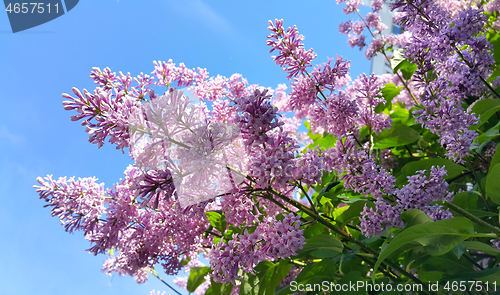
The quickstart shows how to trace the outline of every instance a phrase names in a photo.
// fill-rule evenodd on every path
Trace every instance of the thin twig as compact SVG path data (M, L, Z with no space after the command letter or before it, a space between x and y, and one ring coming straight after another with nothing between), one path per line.
M162 279L153 271L150 272L156 277L163 283L177 294L179 295L183 295L167 283Z

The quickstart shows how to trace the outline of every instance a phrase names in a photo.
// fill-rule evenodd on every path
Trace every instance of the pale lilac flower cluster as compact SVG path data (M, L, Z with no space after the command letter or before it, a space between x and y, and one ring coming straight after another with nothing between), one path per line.
M116 73L112 73L110 68L105 68L105 69L101 71L99 67L92 67L93 70L90 75L90 78L94 80L94 83L99 85L101 87L106 91L110 90L116 87L115 84L118 80L117 81Z
M244 192L240 191L236 191L231 193L224 196L224 200L221 204L221 211L224 212L226 221L230 224L238 225L242 225L249 226L255 223L259 223L259 218L262 214L257 210L257 205L253 198Z
M159 211L142 210L136 218L136 222L133 229L126 232L115 247L119 252L107 260L103 268L107 272L114 272L121 274L137 275L138 270L152 268L159 263L163 266L165 273L170 275L175 274L182 268L182 260L195 259L202 247L203 235L208 226L202 205L188 209L182 209L178 203L160 201Z
M311 62L316 56L312 49L306 51L303 44L301 43L304 39L304 35L299 35L298 29L294 26L285 30L283 26L283 20L277 20L276 18L275 22L269 21L270 26L268 28L271 32L271 34L267 36L267 44L272 49L268 52L278 51L278 55L273 57L274 61L288 73L288 79L306 73L306 69L311 66Z
M109 137L109 142L116 144L118 149L123 149L129 146L129 118L140 112L140 103L129 96L124 96L119 99L114 99L111 90L106 91L101 88L97 88L93 94L84 89L83 94L77 89L73 87L73 92L76 96L76 98L66 94L61 95L68 100L63 102L64 110L76 110L79 114L71 117L72 121L83 120L81 125L86 126L86 132L89 133L89 142L97 143L100 148L104 143L106 138Z
M317 102L317 96L320 95L320 91L323 92L327 90L331 92L335 91L339 87L345 85L350 78L349 77L350 62L338 56L335 62L332 66L331 63L332 59L329 58L327 63L324 63L318 66L308 75L296 77L292 85L292 91L290 95L290 105L291 109L297 112L303 110L307 110L312 105Z
M270 259L287 258L298 253L295 252L301 249L305 243L305 239L303 236L303 230L299 229L301 223L300 216L291 213L284 216L284 220L280 221L273 217L268 217L251 233L247 230L242 234L233 234L232 239L226 243L221 241L212 250L210 256L210 264L213 271L212 275L215 282L229 283L232 282L235 286L235 280L242 278L238 271L240 270L244 273L252 272L255 265L264 260Z
M166 86L171 87L175 85L179 87L186 86L201 100L210 101L219 101L225 98L240 98L249 94L247 82L240 74L235 74L228 78L222 76L210 77L206 69L189 69L182 63L177 66L170 60L166 62L154 62L155 67L151 76L142 73L136 77L121 72L117 75L108 68L102 69L95 67L90 76L99 87L95 89L93 94L84 89L82 94L77 88L72 89L77 98L63 93L63 97L70 100L62 102L66 110L76 110L79 114L71 117L73 121L83 120L82 125L87 127L86 132L90 133L89 141L101 147L109 136L109 142L117 145L117 148L123 150L131 144L129 137L130 130L128 125L132 125L137 121L146 121L140 109L141 103L148 95L151 100L157 97L152 87L157 86ZM231 108L227 105L222 104L227 109ZM137 86L132 86L134 80ZM218 111L224 111L220 107Z
M346 3L346 8L344 8L342 9L345 14L349 14L352 13L358 9L358 7L362 5L362 1L360 0L337 0L337 4L344 2Z
M370 60L386 44L392 45L387 40L385 35L381 33L386 30L387 26L381 21L381 16L376 12L382 9L383 4L383 0L375 0L371 5L373 12L368 13L361 21L357 20L357 21L350 20L346 22L342 22L339 26L339 32L342 34L348 35L348 43L351 48L357 47L361 50L366 46L365 56ZM337 4L345 2L347 7L343 9L344 13L349 14L357 10L357 8L363 3L360 1L346 1L338 0ZM366 27L369 30L372 37L371 44L367 46L366 37L363 32Z
M95 228L105 210L104 203L105 198L104 189L104 184L98 184L96 178L80 178L76 180L73 176L69 179L63 177L53 181L51 174L44 178L38 177L37 180L40 185L35 187L41 198L45 200L48 204L43 207L52 207L51 212L52 216L57 216L60 220L66 231L71 233L75 230L81 230L87 233L92 232Z
M308 185L313 185L320 182L322 174L325 169L324 164L324 160L321 156L321 151L318 149L309 149L304 152L300 157L296 159L294 174L294 179L300 180L303 184Z
M198 252L202 249L203 234L209 224L204 213L203 206L181 209L177 203L162 199L158 199L158 210L143 209L136 201L132 186L142 174L137 168L130 166L125 173L126 178L105 192L103 184L97 184L95 178L73 179L61 178L55 182L50 176L38 179L40 186L35 186L41 198L45 199L52 208L52 214L59 217L67 231L81 230L85 233L86 239L91 242L91 248L87 250L94 254L112 253L110 257L104 264L103 268L107 273L114 272L121 274L133 275L139 283L146 280L149 271L158 263L162 264L166 273L175 274L182 266L182 260L196 257Z

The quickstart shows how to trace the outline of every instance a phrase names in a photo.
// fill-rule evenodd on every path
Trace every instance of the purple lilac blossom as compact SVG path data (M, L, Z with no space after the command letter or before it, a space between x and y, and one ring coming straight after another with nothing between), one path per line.
M312 49L306 51L303 44L300 42L304 40L304 36L299 34L296 26L290 27L285 30L283 26L283 20L277 20L276 18L275 22L269 21L270 26L268 28L272 33L267 36L267 45L273 48L268 52L278 51L278 56L273 56L273 60L288 73L287 79L306 73L306 68L311 66L311 62L316 56Z

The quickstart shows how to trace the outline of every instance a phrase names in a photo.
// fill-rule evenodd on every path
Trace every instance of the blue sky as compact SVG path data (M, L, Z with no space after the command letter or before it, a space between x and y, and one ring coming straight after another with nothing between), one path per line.
M361 51L348 48L347 37L338 33L338 24L350 18L332 1L292 1L206 1L199 0L179 1L157 0L142 1L122 0L80 0L79 4L68 13L50 22L12 35L6 12L0 12L0 43L2 47L0 59L0 98L3 112L0 118L0 294L74 295L85 294L148 294L151 289L170 291L153 276L146 284L138 284L130 277L106 276L100 271L104 256L95 257L84 250L90 246L81 233L67 234L57 219L52 217L32 187L37 176L52 174L57 178L61 176L97 177L108 186L117 181L130 161L127 155L108 144L100 149L89 143L83 127L69 119L73 113L63 110L61 93L70 93L72 87L92 89L96 86L88 77L92 67L109 67L114 71L130 72L134 76L142 72L149 74L153 69L153 60L172 60L176 63L184 62L186 66L207 68L211 75L240 73L252 84L274 87L287 81L283 72L272 60L265 44L269 19L283 18L286 26L297 25L300 32L306 36L306 48L313 48L318 55L316 64L338 54L352 60L352 76L371 70Z

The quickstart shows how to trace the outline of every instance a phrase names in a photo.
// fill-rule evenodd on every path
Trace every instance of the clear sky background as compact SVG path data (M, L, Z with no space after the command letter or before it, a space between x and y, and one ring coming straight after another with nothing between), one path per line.
M306 49L313 48L318 55L314 63L326 62L327 58L339 55L352 60L352 77L370 71L370 64L359 50L348 48L347 36L338 34L338 23L349 19L333 1L220 1L198 0L179 1L157 0L80 0L79 4L68 13L50 22L23 32L12 34L6 11L0 11L0 99L1 103L0 132L0 295L24 294L55 295L105 294L110 295L141 294L148 295L150 290L165 290L169 294L174 294L153 276L144 284L137 284L132 277L106 276L100 270L106 256L93 256L84 250L90 247L80 231L71 235L65 232L58 219L50 216L50 209L45 207L32 187L37 176L45 175L86 177L95 176L108 187L119 180L130 159L108 143L100 149L88 142L88 136L80 124L69 120L73 112L63 111L61 93L71 93L71 87L94 89L93 81L88 77L92 67L110 67L112 71L130 72L134 77L141 72L149 74L154 69L153 60L172 60L176 63L184 62L188 68L199 67L206 68L211 75L241 73L250 83L275 88L278 84L287 82L285 73L273 62L266 43L268 19L285 19L285 26L297 25L300 33L305 35Z

